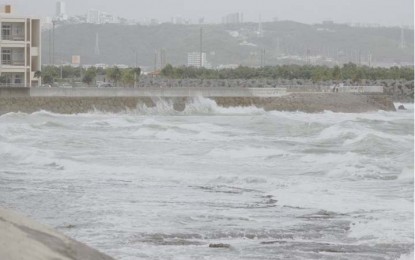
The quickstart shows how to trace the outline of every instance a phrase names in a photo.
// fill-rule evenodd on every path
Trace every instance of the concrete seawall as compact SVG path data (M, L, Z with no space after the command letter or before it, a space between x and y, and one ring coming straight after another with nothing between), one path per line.
M111 88L107 89L87 88L80 89L40 88L34 88L25 93L20 89L14 95L12 90L0 92L0 114L11 112L21 112L30 113L42 110L58 113L70 114L75 113L85 113L96 110L110 112L117 112L135 109L142 106L153 107L159 102L169 102L175 110L181 111L185 109L186 105L193 102L195 98L204 97L215 101L221 107L254 106L267 110L317 112L328 110L335 112L364 112L381 110L394 111L395 107L390 97L382 94L344 93L288 93L283 89L214 88L179 88L117 89Z
M0 208L0 259L9 260L54 260L58 259L63 260L86 259L93 260L113 260L113 258L103 254L98 251L65 236L57 232L52 229L42 225L27 218L19 215L14 212Z

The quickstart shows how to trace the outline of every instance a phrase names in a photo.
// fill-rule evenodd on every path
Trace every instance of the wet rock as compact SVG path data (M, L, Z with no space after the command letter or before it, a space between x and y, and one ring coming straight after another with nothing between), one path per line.
M230 244L225 244L221 243L215 244L211 243L213 244L209 244L209 248L230 248Z
M181 102L174 102L173 105L173 109L176 111L180 112L184 111L186 107L185 103Z
M67 224L69 225L65 225L64 228L69 229L75 228L76 226L72 224Z

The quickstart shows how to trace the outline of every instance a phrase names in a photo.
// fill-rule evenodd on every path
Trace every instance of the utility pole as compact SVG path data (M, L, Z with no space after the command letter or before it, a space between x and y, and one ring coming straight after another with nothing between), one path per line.
M49 38L48 51L49 57L48 55L49 59L48 64L51 65L52 59L51 51L52 45L52 30L50 29L48 34Z
M263 67L265 66L265 51L266 53L265 49L262 49L261 51L260 62L260 66Z
M373 53L369 52L368 60L369 66L370 68L372 65L372 54Z
M96 36L95 47L94 52L96 56L99 56L100 54L99 39L99 35L97 31Z
M154 61L154 72L156 72L157 68L157 50L155 50Z
M405 36L404 32L404 28L402 26L401 28L400 43L399 47L402 49L405 49L406 47Z
M52 28L52 65L55 65L55 30L56 20L53 19L52 22L53 27Z
M199 67L202 68L203 64L203 27L201 27L200 30L200 63Z
M137 79L138 63L138 53L136 49L135 51L135 65L134 80L134 88L136 88L137 84Z

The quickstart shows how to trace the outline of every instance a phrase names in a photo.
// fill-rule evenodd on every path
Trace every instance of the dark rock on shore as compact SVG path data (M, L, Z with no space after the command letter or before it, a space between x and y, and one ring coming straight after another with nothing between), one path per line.
M219 243L217 244L209 244L209 248L228 248L232 247L228 244Z

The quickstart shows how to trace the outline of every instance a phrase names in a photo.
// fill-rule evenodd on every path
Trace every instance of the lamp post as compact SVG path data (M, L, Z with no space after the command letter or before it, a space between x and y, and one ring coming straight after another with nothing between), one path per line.
M138 60L138 53L136 49L135 51L135 62L134 77L134 88L138 87L137 86L137 76Z
M55 65L55 26L57 21L55 20L57 19L53 19L52 22L53 27L52 28L52 64Z

